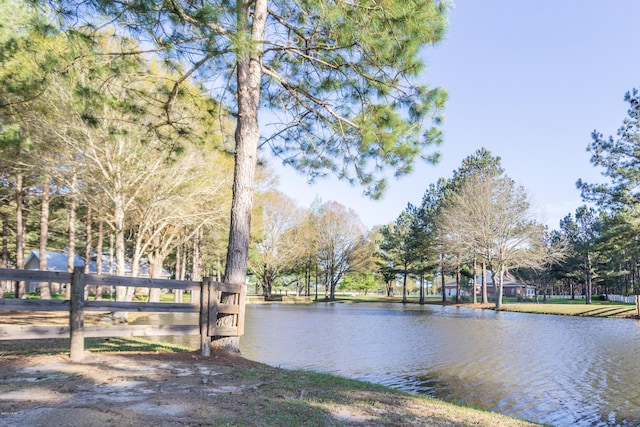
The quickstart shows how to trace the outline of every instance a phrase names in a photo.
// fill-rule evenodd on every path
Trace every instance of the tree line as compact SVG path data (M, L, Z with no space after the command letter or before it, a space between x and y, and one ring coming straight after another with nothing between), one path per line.
M151 277L160 277L167 257L174 257L177 277L184 277L188 264L193 276L199 276L200 257L211 257L224 251L224 239L215 238L227 230L232 168L232 158L223 143L231 125L220 118L219 107L195 82L185 81L175 90L179 76L154 61L114 54L116 47L136 44L132 40L115 37L106 30L90 41L78 34L64 34L50 27L31 10L19 2L6 2L3 7L21 10L10 23L16 27L2 39L3 65L0 75L2 107L2 132L0 136L2 175L2 212L3 229L2 264L23 268L25 249L36 248L44 255L50 247L67 249L70 270L77 252L85 258L85 268L93 258L102 273L103 252L110 249L114 259L110 267L114 274L125 275L126 260L130 259L131 275L136 276L143 257L148 258ZM171 95L179 106L167 110L161 100ZM133 289L118 291L117 300L131 299ZM40 285L41 296L48 299L52 291L48 283ZM19 283L16 297L25 297L24 283ZM46 269L46 257L40 256L40 269ZM150 300L158 300L158 294L152 290Z
M533 215L526 191L506 175L499 159L483 148L466 158L450 179L443 178L426 189L420 206L409 204L394 222L381 228L380 275L392 283L400 276L405 299L407 278L412 276L418 284L421 302L424 297L423 283L427 277L433 283L441 279L442 300L446 299L444 287L446 277L454 278L457 287L455 299L461 301L461 287L467 289L476 303L475 279L480 272L482 279L481 302L488 302L485 277L488 268L496 286L496 307L501 305L502 281L507 272L520 282L535 287L536 299L559 294L582 298L590 305L594 294L604 298L609 294L630 295L640 293L638 282L640 261L639 183L640 99L637 88L624 95L629 108L616 136L604 137L598 130L591 133L592 140L586 150L592 153L591 164L601 170L604 181L600 183L588 183L579 178L576 184L585 203L560 221L557 229L546 228Z

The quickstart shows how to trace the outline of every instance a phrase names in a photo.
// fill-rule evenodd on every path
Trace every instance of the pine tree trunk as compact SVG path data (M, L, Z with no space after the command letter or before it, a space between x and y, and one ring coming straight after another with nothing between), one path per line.
M440 269L441 275L442 295L442 302L446 302L446 289L445 282L444 261L444 253L440 255L441 260Z
M77 198L76 187L77 179L75 174L72 179L68 223L68 265L67 263L68 272L72 273L75 265L75 250L76 220ZM71 287L69 283L65 288L65 299L70 300L71 298Z
M8 218L7 214L2 213L2 254L0 262L0 266L3 268L8 268L9 253L8 248Z
M85 224L85 243L84 266L84 273L86 274L90 273L90 267L92 248L92 210L90 206L87 206L87 210ZM89 299L88 298L90 287L85 285L85 300ZM94 294L96 293L97 287L93 285Z
M591 266L591 257L588 252L585 259L585 276L586 274L585 283L585 304L592 304L592 289Z
M181 255L181 244L178 244L176 248L176 254L175 271L174 275L176 280L180 280L180 273L181 265L180 267ZM182 300L182 291L178 289L174 289L173 291L174 297L174 302L181 302Z
M84 273L86 274L90 273L90 267L92 248L92 210L90 206L88 206L86 215L85 224L85 250L84 259L85 263L84 268Z
M260 135L258 119L258 111L262 76L261 61L262 42L266 24L268 0L256 0L252 2L238 1L237 14L238 29L241 36L237 46L238 50L236 64L238 113L236 125L235 140L236 144L230 230L224 279L226 283L245 285L250 235L251 214L253 203L253 189L259 139ZM239 337L212 337L212 346L239 352ZM232 302L236 296L223 294L222 302ZM217 320L217 324L223 325L228 323L230 319L221 318ZM249 23L249 8L253 5L252 21ZM243 34L246 40L241 40Z
M115 241L115 274L118 276L125 276L125 249L124 226L125 218L124 201L121 195L119 195L115 198L114 215ZM120 286L116 288L116 301L126 301L127 288Z
M23 213L24 190L23 187L23 178L22 174L17 174L16 179L15 199L16 201L16 269L24 269L25 232ZM16 282L15 294L15 298L24 299L26 298L26 283L23 281Z
M639 294L637 287L636 288L636 283L638 260L636 256L634 256L634 264L633 268L629 269L631 270L631 292L635 294Z
M40 225L39 258L39 271L47 271L47 254L48 228L50 209L50 192L49 177L45 176L43 179L41 206ZM46 300L51 299L51 282L40 282L39 286L40 292L40 298Z
M197 281L202 281L202 264L201 253L200 249L201 235L202 231L198 230L194 235L193 240L193 250L192 255L193 269L192 280Z
M2 254L0 260L0 268L8 268L8 261L9 257L8 248L8 216L4 212L1 216L2 220ZM8 282L1 279L0 284L0 298L4 298L5 290Z
M96 274L101 275L103 268L103 257L102 259L104 236L103 221L99 219L98 226L97 238L96 249ZM97 285L95 299L98 300L102 300L102 287Z

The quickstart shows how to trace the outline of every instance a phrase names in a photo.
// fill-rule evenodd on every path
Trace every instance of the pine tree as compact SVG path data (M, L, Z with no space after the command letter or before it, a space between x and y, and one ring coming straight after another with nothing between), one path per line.
M270 108L274 132L266 142L283 161L303 171L312 179L332 173L343 179L361 184L370 196L379 197L386 186L381 171L390 167L398 177L410 172L414 161L420 155L433 162L438 154L425 152L441 140L439 129L429 123L430 118L437 126L446 96L445 91L416 82L424 68L423 49L441 40L446 26L447 3L439 0L388 0L382 5L375 0L353 2L246 0L213 0L202 2L141 0L133 3L104 0L51 0L78 30L78 22L84 22L87 29L100 28L99 15L118 29L126 29L146 46L151 46L186 77L193 75L205 79L217 98L236 118L235 147L235 167L229 243L224 281L244 285L247 267L254 180L260 136L258 113L260 105ZM237 341L223 340L217 344L237 350ZM167 108L171 107L175 97L172 90L165 99Z

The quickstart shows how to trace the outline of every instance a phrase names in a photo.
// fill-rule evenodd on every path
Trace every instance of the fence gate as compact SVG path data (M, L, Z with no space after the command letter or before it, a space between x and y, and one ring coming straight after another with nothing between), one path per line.
M206 279L202 282L200 319L201 333L201 349L203 354L209 354L210 350L210 339L213 337L238 337L244 334L245 303L246 301L246 284L239 285L216 282Z

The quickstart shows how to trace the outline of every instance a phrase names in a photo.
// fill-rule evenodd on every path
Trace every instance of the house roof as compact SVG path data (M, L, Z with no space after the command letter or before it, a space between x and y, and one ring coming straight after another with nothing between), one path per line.
M46 251L47 271L61 271L66 272L68 267L68 254L62 252ZM26 266L37 262L39 265L40 255L40 250L32 250L28 257L26 258L25 263ZM74 266L80 267L84 266L84 261L77 253L74 258ZM30 268L33 269L37 269L37 266Z
M64 252L54 251L47 251L47 271L60 271L67 272L67 266L68 254ZM25 265L27 269L35 270L39 269L40 252L33 249L25 261ZM110 257L107 255L102 255L102 274L115 274L115 265L112 272ZM140 263L139 275L148 277L150 268L147 258L143 258ZM76 254L75 257L74 266L82 268L85 264L83 258ZM92 274L97 272L97 263L95 257L89 263L89 270ZM125 263L125 275L131 275L131 263L128 259ZM163 269L162 273L162 277L170 277L172 274Z

